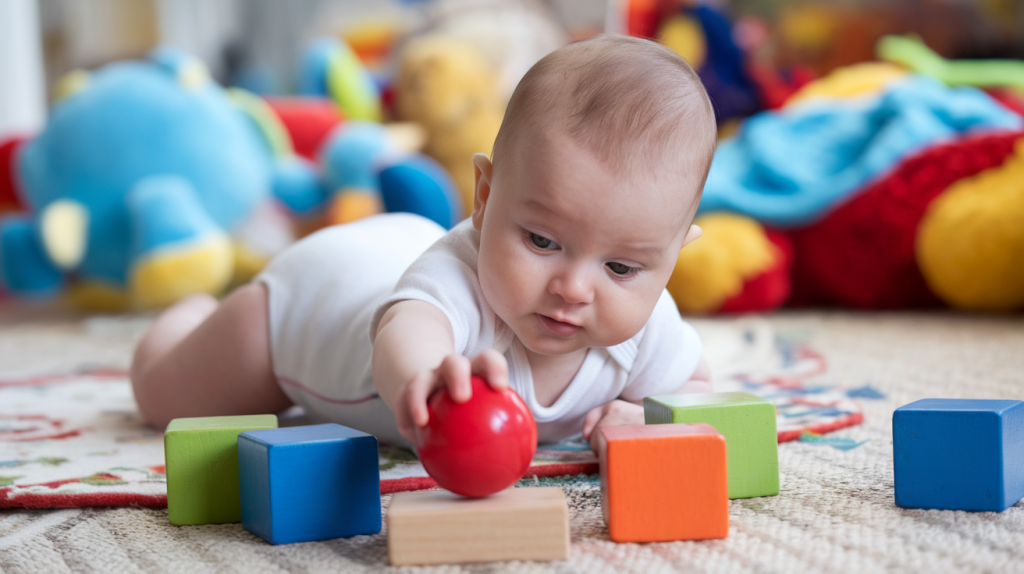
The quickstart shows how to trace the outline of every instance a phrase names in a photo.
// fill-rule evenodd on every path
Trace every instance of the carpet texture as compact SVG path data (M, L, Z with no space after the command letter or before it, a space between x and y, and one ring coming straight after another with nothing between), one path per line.
M0 508L56 508L134 506L165 508L167 504L163 433L146 424L138 411L127 373L119 367L98 367L85 363L71 373L57 374L47 371L20 377L4 377L0 368ZM765 320L750 319L702 327L704 345L715 351L707 353L719 392L744 391L774 401L779 441L812 440L850 449L860 444L852 439L820 435L861 423L863 416L856 398L879 394L868 386L853 389L804 383L827 370L827 360L804 342L779 337ZM598 473L598 461L586 440L579 439L539 446L525 477L549 477ZM379 453L381 494L438 487L411 452L382 444ZM91 332L125 328L126 319L95 318L85 325ZM295 407L278 417L282 427L314 423ZM135 318L136 323L144 326L148 318Z
M572 553L569 561L548 563L501 563L402 570L441 572L802 572L914 571L919 572L1024 572L1024 502L1002 513L903 510L893 505L891 414L896 407L924 397L1024 398L1024 319L942 314L857 314L787 313L768 318L777 335L804 341L828 357L829 369L812 383L869 389L862 401L865 423L827 436L849 439L844 445L812 440L780 444L781 495L730 502L730 536L724 540L649 544L612 544L601 519L599 486L595 477L529 480L520 486L560 485L567 494L571 515ZM378 571L387 567L385 534L273 547L233 524L178 528L168 524L165 510L138 508L0 511L0 571L7 572L275 572ZM139 319L82 319L47 310L0 310L0 368L4 376L66 371L81 364L82 358L107 366L127 366L132 344L146 323ZM731 319L695 321L704 333L729 324Z

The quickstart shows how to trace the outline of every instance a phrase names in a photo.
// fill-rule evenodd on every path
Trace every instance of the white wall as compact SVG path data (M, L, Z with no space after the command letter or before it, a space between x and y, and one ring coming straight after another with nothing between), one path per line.
M45 110L42 51L38 6L35 0L0 0L0 140L13 135L34 133L40 129L44 122Z

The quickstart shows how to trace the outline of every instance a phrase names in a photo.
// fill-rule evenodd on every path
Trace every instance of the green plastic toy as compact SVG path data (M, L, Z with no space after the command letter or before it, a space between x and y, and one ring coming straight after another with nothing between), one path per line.
M180 418L172 420L165 431L164 440L169 520L174 526L241 522L238 464L237 437L243 431L278 428L277 415L250 415L243 416Z
M730 499L777 495L779 490L778 455L775 406L769 400L745 392L677 394L653 396L644 399L645 424L685 423L708 423L717 429L726 439L728 494Z
M1019 90L1024 89L1024 61L1006 60L947 60L929 48L916 37L886 36L879 40L876 49L879 58L905 66L918 73L930 76L950 86L999 87L1007 87Z

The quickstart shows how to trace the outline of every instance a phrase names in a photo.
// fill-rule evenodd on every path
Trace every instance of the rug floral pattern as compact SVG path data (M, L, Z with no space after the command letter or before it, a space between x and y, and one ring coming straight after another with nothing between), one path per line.
M0 380L0 507L42 508L133 505L160 508L166 505L162 433L145 425L140 419L125 372L112 369L89 369L70 373ZM825 358L796 339L761 332L756 322L717 346L732 350L741 360L718 361L725 366L717 368L716 391L743 390L775 401L780 442L791 440L822 441L821 434L862 422L861 408L853 397L870 395L870 390L807 385L804 380L827 370ZM597 461L586 442L578 439L539 447L529 474L542 477L597 472ZM383 493L428 488L434 485L411 452L386 446L379 451Z

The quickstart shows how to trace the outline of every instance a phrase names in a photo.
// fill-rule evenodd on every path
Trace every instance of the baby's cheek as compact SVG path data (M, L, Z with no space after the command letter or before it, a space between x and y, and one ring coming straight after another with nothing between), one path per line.
M495 253L495 257L480 262L479 277L484 294L489 304L496 313L504 319L508 314L512 314L524 304L527 288L525 284L528 280L528 274L521 271L518 259L513 253Z
M648 297L627 292L623 292L608 301L609 305L603 305L597 323L600 330L601 346L611 346L622 343L636 335L647 323L657 302L657 297L651 302Z

